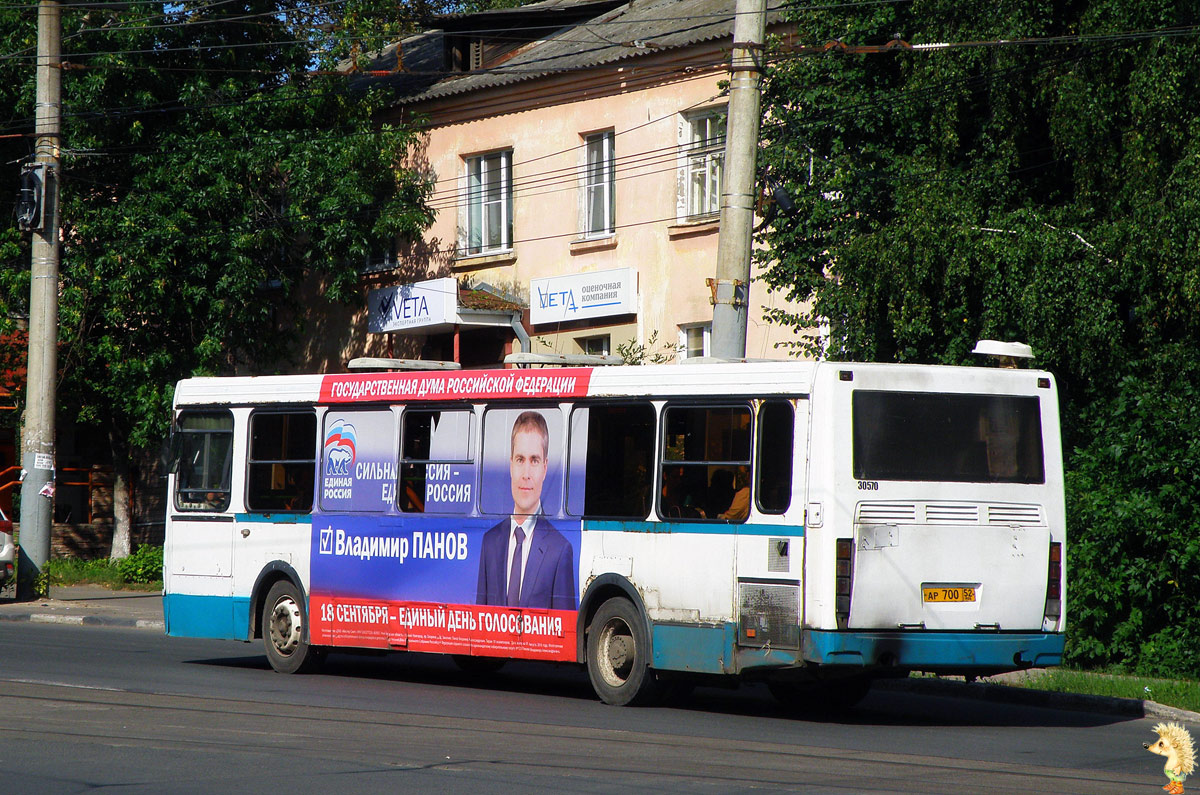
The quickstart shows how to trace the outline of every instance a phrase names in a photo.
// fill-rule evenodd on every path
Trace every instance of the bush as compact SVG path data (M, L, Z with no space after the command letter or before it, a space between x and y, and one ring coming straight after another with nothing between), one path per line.
M142 545L130 556L117 562L117 568L124 581L131 583L151 583L162 579L163 565L163 550L162 546Z

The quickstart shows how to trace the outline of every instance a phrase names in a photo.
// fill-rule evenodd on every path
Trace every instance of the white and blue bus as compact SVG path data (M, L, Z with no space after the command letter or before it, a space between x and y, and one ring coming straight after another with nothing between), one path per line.
M601 700L615 705L648 700L674 683L712 677L764 680L780 698L817 701L860 697L874 678L915 671L979 675L1060 663L1065 632L1065 521L1057 391L1051 374L1035 370L823 362L744 362L688 365L398 372L187 379L176 387L164 572L164 609L168 635L263 641L270 664L281 673L313 670L330 650L370 649L449 654L471 669L513 658L583 663Z

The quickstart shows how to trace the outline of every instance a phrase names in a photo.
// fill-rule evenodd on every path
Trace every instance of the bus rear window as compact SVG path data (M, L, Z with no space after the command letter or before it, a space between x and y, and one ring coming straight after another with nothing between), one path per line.
M1044 483L1045 475L1038 397L872 391L858 390L853 393L853 471L854 479L1006 483Z

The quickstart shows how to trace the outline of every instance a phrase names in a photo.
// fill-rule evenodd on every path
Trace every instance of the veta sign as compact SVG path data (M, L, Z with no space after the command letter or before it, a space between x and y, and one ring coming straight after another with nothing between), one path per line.
M630 268L609 270L531 280L530 319L533 324L541 324L636 313L637 285L637 272Z
M377 333L411 330L454 322L457 309L457 283L454 278L448 277L403 285L382 288L371 291L368 297L369 318L368 327L370 332Z

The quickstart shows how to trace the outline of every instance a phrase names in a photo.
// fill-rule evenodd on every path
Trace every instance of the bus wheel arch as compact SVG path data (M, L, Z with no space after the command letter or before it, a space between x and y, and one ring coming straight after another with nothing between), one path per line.
M291 565L283 561L276 560L267 564L259 574L251 591L250 618L250 623L247 641L261 638L263 633L262 616L268 592L278 582L285 580L289 581L304 595L300 586L301 580L298 574ZM303 599L306 611L307 609L307 599ZM307 640L307 626L306 631L305 640Z
M616 597L624 597L633 603L644 623L647 637L652 637L651 629L645 618L646 610L640 594L634 585L622 575L611 573L605 573L594 578L589 584L581 599L577 619L577 661L582 663L586 661L587 651L587 633L596 612L607 601Z

